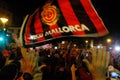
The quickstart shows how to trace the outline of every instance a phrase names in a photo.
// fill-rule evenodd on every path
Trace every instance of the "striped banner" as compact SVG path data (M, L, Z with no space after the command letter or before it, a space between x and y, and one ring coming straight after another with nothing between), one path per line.
M42 7L38 7L32 15L27 15L23 22L20 34L21 44L22 42L23 46L30 46L39 44L46 41L52 40L58 38L69 36L69 37L73 36L82 37L94 37L103 36L109 33L104 24L102 20L96 11L92 4L91 0L48 0Z

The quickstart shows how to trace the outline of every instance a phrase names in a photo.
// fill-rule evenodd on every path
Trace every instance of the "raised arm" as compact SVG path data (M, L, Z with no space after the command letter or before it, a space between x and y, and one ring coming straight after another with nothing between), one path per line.
M72 80L76 80L76 76L75 73L76 69L74 64L72 64L71 68Z
M83 59L83 60L86 64L91 74L92 74L93 80L106 80L106 74L109 62L110 56L108 52L107 52L105 47L97 48L95 47L91 50L92 54L92 62L88 61L87 59Z

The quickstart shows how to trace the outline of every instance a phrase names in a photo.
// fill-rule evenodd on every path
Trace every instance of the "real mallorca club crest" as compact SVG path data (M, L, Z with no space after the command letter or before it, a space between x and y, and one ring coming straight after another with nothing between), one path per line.
M43 12L42 10L41 15L43 23L44 23L50 26L56 24L59 18L58 8L56 6L52 5L50 4L52 3L46 3L43 7Z

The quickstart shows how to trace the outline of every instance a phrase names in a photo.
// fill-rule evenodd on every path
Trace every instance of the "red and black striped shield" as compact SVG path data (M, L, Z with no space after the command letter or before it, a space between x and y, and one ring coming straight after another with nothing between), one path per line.
M50 0L46 2L42 7L38 7L32 15L27 15L24 21L21 29L20 36L21 41L24 46L29 46L37 44L54 39L63 37L67 36L88 37L94 37L103 36L109 33L104 24L102 20L96 11L92 4L91 0Z

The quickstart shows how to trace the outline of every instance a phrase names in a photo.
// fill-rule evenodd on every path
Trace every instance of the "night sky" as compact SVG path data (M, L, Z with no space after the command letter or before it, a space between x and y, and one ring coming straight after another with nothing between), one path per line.
M120 22L120 14L119 10L120 6L119 2L120 2L119 0L114 1L116 0L91 0L100 17L101 17L106 27L110 33L111 35L115 36L119 36L120 34L119 26ZM37 7L45 2L45 0L2 0L5 1L10 7L10 9L13 14L14 18L13 16L13 19L16 25L20 26L22 24L23 18L24 17L28 14L30 14L34 12L34 11Z

